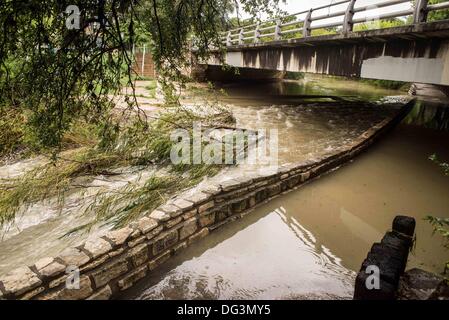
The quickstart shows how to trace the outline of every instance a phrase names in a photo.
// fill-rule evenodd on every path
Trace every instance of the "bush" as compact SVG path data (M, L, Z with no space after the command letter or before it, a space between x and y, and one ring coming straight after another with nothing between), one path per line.
M10 110L0 109L0 158L11 154L25 147L24 144L25 129L24 127L25 119L23 115L17 112Z
M434 229L433 231L434 235L436 233L440 234L443 238L445 243L444 244L445 248L449 249L449 218L441 218L429 216L424 219L432 225ZM443 171L446 176L449 176L449 163L441 162L438 158L436 154L429 156L429 160L430 160L438 165ZM444 272L446 275L449 271L449 261L445 264Z

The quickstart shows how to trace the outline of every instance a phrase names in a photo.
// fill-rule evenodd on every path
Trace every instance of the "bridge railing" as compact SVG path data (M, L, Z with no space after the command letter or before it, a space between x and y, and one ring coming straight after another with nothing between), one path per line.
M287 39L304 38L313 36L313 30L334 28L335 31L345 34L354 31L354 25L363 23L380 21L386 19L398 18L407 16L412 17L411 22L417 24L427 22L428 13L435 11L449 9L449 1L430 5L427 0L418 0L413 8L410 4L410 8L398 10L397 6L406 3L411 4L411 0L380 0L375 4L356 6L361 0L340 0L328 5L317 7L312 9L281 17L260 22L230 30L221 34L221 39L226 46L240 45L254 43L258 43L270 41L277 41ZM390 8L391 12L373 14L381 8ZM367 16L362 16L361 13L367 13ZM325 10L329 11L326 13L321 13Z

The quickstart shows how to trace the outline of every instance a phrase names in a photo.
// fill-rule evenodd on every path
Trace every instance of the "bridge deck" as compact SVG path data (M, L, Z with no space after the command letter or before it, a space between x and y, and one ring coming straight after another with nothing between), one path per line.
M444 85L449 86L449 20L411 25L385 29L346 33L258 43L234 45L228 47L224 57L217 51L213 57L203 64L218 66L224 63L233 67L255 69L314 73L350 77L400 81Z

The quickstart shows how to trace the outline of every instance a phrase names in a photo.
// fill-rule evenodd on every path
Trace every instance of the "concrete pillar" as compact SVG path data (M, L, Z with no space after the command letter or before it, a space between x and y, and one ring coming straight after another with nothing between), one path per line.
M232 46L232 32L230 31L229 30L227 34L226 45L228 46Z
M311 28L310 30L311 24L311 18L313 10L314 9L310 9L305 19L303 29L303 33L304 37L309 37L311 34Z
M281 20L279 19L277 20L276 21L276 25L274 35L275 33L274 38L276 40L281 40Z
M261 34L260 29L260 23L257 23L256 29L255 30L254 39L254 43L260 43L260 38Z
M345 17L344 18L343 29L343 33L345 34L353 31L353 24L354 8L356 1L357 0L351 0L346 11Z
M244 32L243 28L241 28L239 34L239 38L238 42L239 40L239 45L245 44L244 43L244 39L243 41L244 35L243 31Z
M418 0L416 4L414 15L414 23L416 24L423 23L427 22L427 17L428 13L427 10L428 0Z

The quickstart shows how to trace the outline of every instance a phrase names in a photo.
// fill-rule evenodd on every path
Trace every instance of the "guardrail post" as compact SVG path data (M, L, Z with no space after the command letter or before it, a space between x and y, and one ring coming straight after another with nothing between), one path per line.
M244 32L243 28L241 28L239 34L239 40L238 38L239 45L240 45L244 44Z
M144 44L143 48L142 59L141 72L141 76L143 77L145 76L144 72L145 74L145 63L146 49L146 45Z
M276 40L281 40L281 20L279 19L277 19L276 22L275 32L273 33L275 33L274 38Z
M226 41L226 45L228 46L232 46L232 32L230 31L228 31Z
M312 15L313 9L310 9L305 19L303 29L303 35L304 37L308 37L311 35L311 31Z
M257 23L254 36L254 43L260 43L261 32L260 31L260 23Z
M345 34L353 31L353 26L354 8L356 1L357 0L351 0L346 11L345 17L344 18L343 29L343 33Z
M414 15L414 23L417 24L421 23L425 23L427 20L428 11L427 10L428 0L418 0L416 4Z

